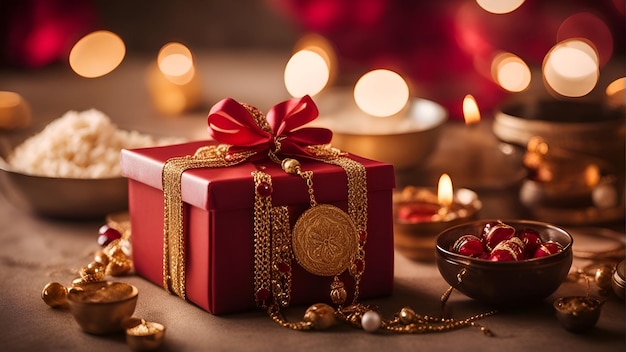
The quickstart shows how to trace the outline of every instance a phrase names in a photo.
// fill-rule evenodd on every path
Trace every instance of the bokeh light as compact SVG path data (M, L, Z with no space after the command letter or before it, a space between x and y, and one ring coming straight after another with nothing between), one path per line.
M328 85L332 84L336 78L338 71L338 64L335 49L331 42L323 36L316 33L308 33L301 37L294 46L294 52L297 52L301 50L307 50L316 53L322 57L326 63L329 73Z
M164 45L160 50L157 57L157 62L159 69L167 79L176 84L183 85L191 81L195 74L192 52L183 44L176 42L172 42Z
M396 114L402 110L407 104L409 97L409 88L407 82L396 72L384 69L376 69L368 72L362 76L355 85L354 92L354 98L357 105L361 110L368 114L373 116L384 117Z
M597 83L599 75L599 67L598 56L595 50L587 41L576 39L571 39L559 43L552 48L545 57L543 64L543 75L546 84L558 94L569 97L581 97L591 92Z
M502 14L509 13L515 10L521 6L524 2L524 0L476 0L479 6L485 10L492 13L497 14Z
M107 74L114 70L122 61L126 52L125 44L119 36L109 31L103 30L90 33L79 40L73 47L69 55L69 63L74 72L81 76L88 78L96 78Z
M322 56L315 52L308 50L300 50L292 56L286 65L284 73L284 80L286 88L290 95L294 97L301 97L305 95L313 96L322 91L328 82L329 76L329 69L326 62Z
M557 42L562 42L569 39L583 38L593 44L598 56L600 68L608 62L612 55L613 51L613 36L609 28L606 23L596 16L587 12L582 12L573 15L564 20L560 26L557 33Z
M519 57L511 53L500 53L494 57L491 65L492 77L501 87L510 92L521 92L528 88L531 80L531 72L529 66Z

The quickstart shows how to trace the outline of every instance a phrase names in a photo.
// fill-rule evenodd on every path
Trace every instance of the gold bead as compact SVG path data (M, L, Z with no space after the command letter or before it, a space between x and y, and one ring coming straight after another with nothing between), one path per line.
M281 162L281 166L283 170L287 173L292 174L297 174L300 169L300 163L298 160L290 158L286 158Z
M105 254L103 250L99 250L95 253L94 257L94 261L101 263L106 266L109 263L109 259L108 255Z
M416 314L412 308L408 307L403 307L400 312L399 316L402 324L407 325L413 322L416 316Z
M104 252L109 258L109 262L106 268L107 269L107 273L113 276L121 276L127 273L131 270L132 266L132 262L124 252L118 241L116 245L106 247Z
M41 297L47 305L54 308L58 308L63 307L67 305L67 298L68 292L67 288L63 285L57 282L51 282L46 285L42 291Z
M347 298L347 292L345 289L344 283L336 279L336 280L332 282L330 296L333 303L337 305L343 305L345 302Z
M311 306L307 309L304 315L304 321L311 324L314 329L320 330L324 330L329 328L333 326L336 322L335 317L335 312L334 308L329 305L323 303L319 303Z
M603 290L610 289L612 280L613 272L613 267L609 265L603 265L596 270L595 277L595 281L599 288Z
M96 282L103 281L105 277L106 266L101 263L94 261L85 267L80 270L79 274L83 281L88 282Z

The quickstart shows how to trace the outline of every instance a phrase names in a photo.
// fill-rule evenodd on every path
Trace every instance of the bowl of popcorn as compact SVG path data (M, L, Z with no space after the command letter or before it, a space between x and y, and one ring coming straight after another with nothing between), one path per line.
M40 215L58 218L98 218L110 213L127 209L127 179L121 175L120 160L121 149L145 147L170 143L178 140L171 138L158 138L135 131L129 131L118 128L106 114L94 109L80 112L70 111L46 125L44 129L20 142L13 144L3 139L0 148L0 190L5 197L18 208Z
M524 220L480 220L449 228L438 235L436 242L436 258L438 269L444 280L457 290L469 297L488 305L499 307L511 307L528 305L544 299L555 292L568 275L573 259L572 247L573 237L563 229L547 223Z

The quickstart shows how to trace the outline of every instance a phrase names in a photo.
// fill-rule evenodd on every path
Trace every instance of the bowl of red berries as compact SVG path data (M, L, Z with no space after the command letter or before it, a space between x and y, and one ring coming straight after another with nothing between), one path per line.
M436 240L436 258L438 269L444 280L457 290L469 297L488 305L500 307L509 307L522 306L542 300L555 292L568 275L573 259L572 247L573 238L567 231L557 226L541 222L525 220L480 220L452 227L440 233Z

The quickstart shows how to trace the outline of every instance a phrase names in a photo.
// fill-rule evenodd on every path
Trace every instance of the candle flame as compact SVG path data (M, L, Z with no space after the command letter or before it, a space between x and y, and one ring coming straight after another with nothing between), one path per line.
M468 125L474 124L479 122L481 118L479 109L475 99L472 95L469 94L464 97L463 104L463 111L465 122Z
M453 188L451 179L448 174L444 173L440 177L438 185L438 201L441 206L448 207L452 204L453 200Z

